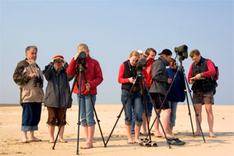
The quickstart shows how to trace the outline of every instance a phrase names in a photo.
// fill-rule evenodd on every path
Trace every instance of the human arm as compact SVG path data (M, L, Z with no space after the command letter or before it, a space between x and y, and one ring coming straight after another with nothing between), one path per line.
M191 64L188 75L188 80L189 84L193 84L193 82L191 80L192 76L193 78L192 71L193 64Z
M73 76L76 74L77 63L76 62L73 57L70 62L66 71L68 75Z
M164 68L163 64L158 60L154 62L152 66L152 79L159 82L166 82L168 81L168 77L167 77L163 74L165 66Z
M103 80L103 76L102 71L100 65L97 61L94 61L93 67L92 67L94 71L94 77L91 79L86 81L89 81L85 84L87 89L89 90L90 89L94 87L97 87ZM87 72L86 76L88 74Z
M51 62L45 67L46 68L42 71L45 76L45 77L47 81L51 79L52 71L53 67L53 63Z
M16 84L20 85L24 85L28 83L29 81L33 76L34 75L27 75L23 73L23 72L25 68L28 64L25 60L20 62L17 64L17 65L13 74L13 79Z
M122 64L121 65L119 69L118 82L121 83L130 83L129 79L130 80L132 81L134 79L124 78L125 66L126 65Z

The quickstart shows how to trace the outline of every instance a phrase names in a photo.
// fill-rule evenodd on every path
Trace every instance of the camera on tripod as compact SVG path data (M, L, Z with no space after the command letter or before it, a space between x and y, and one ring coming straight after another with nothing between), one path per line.
M36 87L37 87L38 82L39 83L39 87L42 88L43 86L43 79L42 81L41 77L36 76L34 77L33 86Z
M79 63L81 69L85 71L87 69L85 61L84 61L86 57L86 53L84 51L80 52L80 54L78 56L76 61L78 62L76 63Z
M182 45L178 47L175 47L174 51L179 55L182 60L186 59L187 57L188 59L188 52L187 54L188 47L186 45Z
M138 60L135 67L137 70L141 70L145 67L147 66L147 60L145 59L141 59L139 60Z

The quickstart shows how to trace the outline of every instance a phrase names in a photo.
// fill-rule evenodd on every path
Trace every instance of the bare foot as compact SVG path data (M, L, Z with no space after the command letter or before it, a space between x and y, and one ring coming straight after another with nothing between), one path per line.
M81 147L81 149L88 149L93 148L93 147L92 143L86 143L85 146Z
M201 133L199 132L197 132L193 135L196 136L201 136Z
M155 133L155 137L162 137L163 136L162 133L158 132L159 133Z
M209 135L209 137L214 138L217 136L212 132L210 132Z
M139 143L137 144L142 143L142 141L138 139L136 139L135 138L134 143Z
M166 133L168 134L166 134L167 138L174 138L174 136L170 134Z
M30 137L28 140L28 141L33 142L38 142L42 141L42 140L35 137Z
M66 143L69 142L63 139L59 139L59 142L64 143Z
M133 138L129 139L128 138L127 144L133 144L135 142L131 139Z

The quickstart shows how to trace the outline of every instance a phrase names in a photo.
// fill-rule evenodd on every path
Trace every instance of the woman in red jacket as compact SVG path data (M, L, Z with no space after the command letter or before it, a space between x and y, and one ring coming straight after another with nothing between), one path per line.
M92 148L93 146L92 142L94 134L95 126L96 123L94 119L93 107L90 99L89 92L90 91L92 98L93 104L96 101L97 87L103 80L102 71L98 61L90 57L89 53L89 49L87 45L85 44L80 44L77 48L78 53L75 56L71 61L69 65L67 70L67 74L72 76L76 75L76 71L79 67L79 63L76 61L79 56L81 52L85 52L86 56L84 60L86 64L87 70L84 71L87 80L86 84L84 80L84 75L82 75L82 83L80 87L81 87L81 93L82 97L81 98L80 109L81 115L80 113L81 119L81 124L84 128L85 135L86 139L86 144L81 148L85 149ZM79 89L76 83L73 90L74 94L79 94ZM79 75L77 78L78 84L80 84L79 79ZM78 95L78 102L80 97Z

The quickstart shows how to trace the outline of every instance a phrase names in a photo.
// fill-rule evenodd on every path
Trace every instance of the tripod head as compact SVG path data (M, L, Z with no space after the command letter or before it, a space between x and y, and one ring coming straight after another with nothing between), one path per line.
M86 54L83 50L82 52L80 52L79 56L78 56L76 61L79 65L79 70L83 71L87 70L86 61L85 63Z
M137 75L141 75L142 73L143 68L147 66L147 62L149 62L145 59L140 59L136 64L135 69L136 67Z

